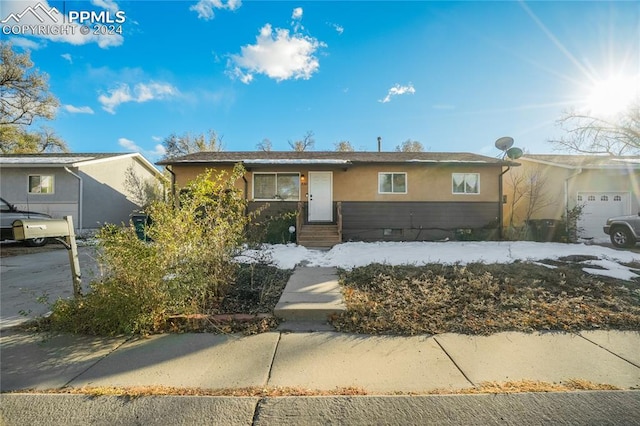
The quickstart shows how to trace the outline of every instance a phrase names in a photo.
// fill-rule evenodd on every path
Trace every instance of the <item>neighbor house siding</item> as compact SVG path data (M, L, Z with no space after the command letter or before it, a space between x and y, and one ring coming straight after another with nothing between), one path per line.
M46 213L58 218L68 215L72 215L75 224L78 219L78 200L79 196L77 179L61 168L38 167L12 168L0 168L0 196L20 209ZM28 192L28 180L30 175L48 175L54 177L54 194L36 194Z
M129 216L140 207L129 198L129 190L126 186L124 177L131 165L138 176L143 177L149 173L132 157L117 159L111 159L107 162L99 162L81 166L79 173L83 180L83 191L84 195L83 202L83 228L96 228L106 223L120 224L129 222Z

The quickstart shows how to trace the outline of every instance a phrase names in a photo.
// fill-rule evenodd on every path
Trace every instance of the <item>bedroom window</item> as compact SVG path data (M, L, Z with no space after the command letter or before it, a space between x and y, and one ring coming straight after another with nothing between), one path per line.
M54 177L51 175L30 175L28 178L28 192L31 194L54 194Z
M452 173L452 190L453 194L480 194L480 177L478 173Z
M295 201L299 200L299 187L300 177L298 173L253 173L253 198L256 200L274 200Z
M402 172L400 173L378 173L378 192L381 194L407 194L407 177L406 173Z

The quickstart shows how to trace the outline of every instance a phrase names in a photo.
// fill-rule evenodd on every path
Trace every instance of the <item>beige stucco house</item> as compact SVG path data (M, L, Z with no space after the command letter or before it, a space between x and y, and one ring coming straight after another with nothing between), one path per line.
M521 226L526 219L558 221L571 209L577 206L582 206L582 213L577 222L579 238L607 241L609 239L602 229L608 217L638 213L640 209L640 157L636 156L553 155L527 155L518 159L521 167L510 169L504 176L505 209L503 218L505 226Z
M499 238L502 217L501 175L508 166L516 164L489 157L465 153L348 152L202 152L162 161L157 164L167 166L173 176L175 187L180 188L207 169L229 170L239 162L246 168L246 175L235 185L243 191L252 209L268 203L271 211L298 211L298 240L309 245L330 245L340 241L419 240L434 240L481 233L488 238Z

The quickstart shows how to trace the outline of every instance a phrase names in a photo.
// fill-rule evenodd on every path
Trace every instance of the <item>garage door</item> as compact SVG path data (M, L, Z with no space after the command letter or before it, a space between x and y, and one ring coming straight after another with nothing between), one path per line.
M578 222L581 237L597 240L608 240L608 236L604 233L602 229L608 217L630 214L629 205L629 193L613 192L579 192L577 196L578 204L583 205L582 215Z

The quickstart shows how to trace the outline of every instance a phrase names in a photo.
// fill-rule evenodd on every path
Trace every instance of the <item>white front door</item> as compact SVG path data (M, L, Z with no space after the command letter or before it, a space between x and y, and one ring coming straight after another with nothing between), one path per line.
M309 172L308 199L308 220L311 222L316 221L325 222L329 222L333 221L332 179L332 172Z

